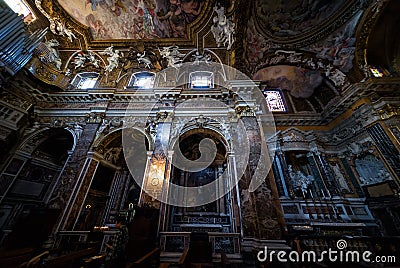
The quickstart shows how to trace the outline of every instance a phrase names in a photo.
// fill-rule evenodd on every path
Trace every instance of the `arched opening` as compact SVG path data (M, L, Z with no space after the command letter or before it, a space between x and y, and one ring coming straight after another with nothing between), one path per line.
M216 146L216 154L213 160L205 167L200 170L198 169L192 171L190 166L183 166L179 164L180 167L173 166L171 174L171 182L177 185L187 187L197 187L207 185L216 180L222 180L221 184L216 182L214 191L222 191L217 187L228 187L228 182L227 167L228 162L227 149L224 138L218 133L212 130L200 128L188 131L181 135L175 146L173 162L180 161L177 155L183 155L189 162L199 160L201 157L200 142L204 139L210 139ZM232 227L231 208L229 204L230 193L228 192L226 195L210 203L198 206L180 206L170 206L170 218L169 231L177 232L184 231L230 232L232 232ZM186 200L197 197L186 196ZM181 154L175 153L179 149ZM205 190L202 194L208 194ZM181 193L180 194L185 195L188 193ZM183 197L174 197L176 198L184 198ZM206 148L203 153L208 149Z
M400 18L398 15L400 11L400 1L389 1L382 13L375 24L369 36L367 47L367 61L370 67L371 74L376 77L389 76L398 76L400 73L400 36L398 33L398 26L400 23Z
M96 226L102 226L106 224L113 223L116 216L123 214L128 214L130 209L138 205L141 189L141 182L144 178L135 178L132 176L144 175L147 153L149 149L149 143L145 134L137 130L132 129L129 136L139 143L143 144L144 148L140 148L136 146L131 146L128 148L122 146L122 130L115 131L106 136L95 149L95 158L99 163L93 176L91 184L82 207L80 215L77 220L75 225L74 230L91 230ZM129 171L127 161L135 161L130 167L136 169L134 173Z
M14 179L12 186L7 194L7 198L21 198L27 200L38 200L42 201L50 189L50 187L61 171L70 151L73 147L74 143L74 139L71 133L64 129L59 128L57 129L50 129L40 133L31 138L28 142L28 147L22 149L25 153L15 155L8 165L3 174L5 177Z
M0 180L2 183L1 192L3 196L0 208L0 227L4 230L13 230L6 238L4 243L5 247L13 247L17 248L21 247L40 246L50 233L60 212L59 210L49 209L45 208L46 198L51 195L59 175L62 171L65 163L67 161L69 152L73 149L74 143L74 137L68 130L60 128L53 128L38 133L25 142L18 152L14 156L3 171ZM15 221L10 219L12 214ZM3 188L10 184L9 188Z

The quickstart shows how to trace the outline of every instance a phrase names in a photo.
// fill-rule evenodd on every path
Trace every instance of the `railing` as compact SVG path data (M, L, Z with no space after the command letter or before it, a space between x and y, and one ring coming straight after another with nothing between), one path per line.
M90 245L91 247L90 243L94 243L98 246L99 250L99 254L105 253L106 248L104 244L116 234L116 230L110 230L108 231L103 231L100 240L96 241L91 241L89 234L94 234L89 231L61 231L57 233L57 238L54 247L55 248L63 250L65 249L70 251L79 250Z
M222 253L231 254L240 254L240 233L229 233L209 232L209 240L212 245L213 254L218 254ZM161 251L165 253L182 253L187 246L188 248L190 241L190 232L160 232L160 243Z

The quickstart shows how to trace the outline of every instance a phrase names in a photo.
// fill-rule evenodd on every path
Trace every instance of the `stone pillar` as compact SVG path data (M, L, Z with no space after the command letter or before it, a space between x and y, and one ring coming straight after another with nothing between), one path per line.
M379 151L386 161L391 170L396 176L398 182L400 179L400 153L379 122L367 128L368 132L374 141Z
M168 185L171 167L168 160L167 151L171 127L171 115L166 112L159 112L156 119L157 123L154 146L154 149L150 159L148 159L145 176L143 183L141 201L140 205L144 205L155 208L160 208L161 204L159 200L163 200L167 198L168 194L168 189L165 189L165 185Z
M235 163L235 156L233 152L228 152L227 165L227 178L224 178L225 181L226 179L229 187L233 185L232 189L228 194L227 206L229 207L229 211L231 218L231 224L232 232L242 232L242 228L241 223L242 221L240 205L241 207L240 200L239 191L237 182L239 178L237 178Z
M266 142L260 130L259 123L255 115L247 110L245 114L241 113L241 119L246 130L246 137L239 137L239 139L247 138L249 140L250 150L247 169L244 175L240 182L241 204L243 232L244 237L251 237L261 239L280 239L282 234L282 226L280 225L282 214L278 212L282 209L276 205L279 201L276 185L272 185L270 179L269 174L265 174L265 181L252 193L248 192L248 188L251 181L260 161L267 161L268 155L262 155L262 146L266 146ZM267 163L261 163L263 166Z
M330 197L330 194L321 176L315 156L313 152L309 152L307 155L308 160L311 167L312 173L313 176L317 185L318 189L316 189L316 191L319 197Z
M276 151L275 160L273 164L275 175L277 187L279 190L280 194L284 195L286 197L290 197L293 193L293 189L288 178L290 177L287 173L288 167L284 156L284 152L282 151L280 147L278 147Z
M76 205L76 201L82 199L77 197L81 191L81 187L87 187L90 181L88 181L94 173L98 163L90 158L92 157L87 158L87 154L96 134L101 118L98 116L90 116L77 143L74 151L66 164L63 172L59 179L52 196L49 200L48 207L53 208L62 209L62 212L53 231L66 230L72 227L73 217L77 217L78 215L80 204ZM69 224L66 222L70 219Z
M314 155L314 159L316 160L317 164L320 168L321 173L322 177L324 180L326 187L329 192L330 196L339 196L340 194L338 185L330 167L324 155L319 151L317 147L311 148Z

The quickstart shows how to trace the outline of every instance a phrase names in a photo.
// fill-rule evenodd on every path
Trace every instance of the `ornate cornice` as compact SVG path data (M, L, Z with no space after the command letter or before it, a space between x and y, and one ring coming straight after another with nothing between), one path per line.
M42 9L41 13L50 20L57 20L64 23L67 28L71 30L75 35L77 39L72 42L68 42L65 40L62 44L62 48L71 48L85 50L89 49L109 47L113 45L117 47L124 46L122 47L136 46L140 43L145 45L154 45L167 46L177 44L183 46L188 45L195 46L198 36L195 35L201 31L204 27L210 23L210 19L209 19L215 0L206 0L202 11L198 18L187 26L187 38L168 38L146 39L118 39L102 40L94 39L90 31L89 27L79 22L74 18L62 7L58 1L54 0L35 0L37 7L40 3L38 10Z
M385 106L378 110L377 111L378 114L382 120L386 120L391 118L395 116L399 116L400 114L400 105L394 105L386 104Z

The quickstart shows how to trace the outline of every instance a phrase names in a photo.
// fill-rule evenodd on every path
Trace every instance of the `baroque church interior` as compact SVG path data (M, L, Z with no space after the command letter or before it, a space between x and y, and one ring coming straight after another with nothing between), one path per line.
M348 267L398 267L400 260L400 50L400 1L396 0L89 0L0 0L0 267L103 267L107 248L104 244L116 234L115 219L124 215L130 238L126 245L127 267L338 267L338 263L326 261L281 264L276 258L262 259L259 253L266 249L297 252L314 251L318 257L327 249L344 249L362 252L370 250L372 256L396 256L397 262L375 265L359 261Z

